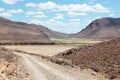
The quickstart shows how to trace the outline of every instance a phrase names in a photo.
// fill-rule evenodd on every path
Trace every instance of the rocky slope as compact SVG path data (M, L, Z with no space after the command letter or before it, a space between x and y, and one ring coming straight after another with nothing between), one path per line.
M119 61L120 57L120 38L116 39L114 39L107 42L97 43L99 44L90 45L82 46L68 50L55 56L55 57L60 58L71 60L73 64L78 66L82 68L90 68L97 72L98 72L104 75L109 78L114 79L112 78L116 78L118 77L119 79L117 80L120 80L120 60Z
M76 34L74 34L71 36L80 38L95 39L112 39L120 36L120 18L100 18L102 19L97 19L93 21L84 29L78 33Z

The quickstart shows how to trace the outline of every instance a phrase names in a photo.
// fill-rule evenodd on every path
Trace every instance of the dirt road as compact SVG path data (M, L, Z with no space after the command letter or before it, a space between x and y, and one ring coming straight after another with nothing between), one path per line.
M76 70L70 67L58 65L59 64L55 64L48 61L43 60L37 57L27 54L19 53L14 53L20 55L22 58L22 60L29 71L30 73L31 80L108 80L106 79L98 74L97 74L94 72L90 70Z

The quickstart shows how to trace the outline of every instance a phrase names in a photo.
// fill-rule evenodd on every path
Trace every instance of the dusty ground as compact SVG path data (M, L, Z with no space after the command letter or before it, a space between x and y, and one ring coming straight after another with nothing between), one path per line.
M21 63L21 57L18 56L12 53L12 51L5 48L0 47L0 80L30 80L29 77L28 71L27 70L24 65L24 64Z
M30 73L31 77L31 80L109 80L107 79L106 79L100 75L90 70L84 70L74 69L70 67L66 66L62 66L57 64L52 63L48 61L43 60L37 57L29 55L29 54L18 53L14 53L19 55L24 59L22 59L24 63L28 69Z
M87 69L81 70L78 68L72 68L68 66L59 65L46 60L44 60L39 57L37 57L32 55L20 53L14 52L16 54L20 56L21 56L22 59L21 60L25 66L28 70L30 75L30 80L109 80L105 78L99 74L98 74L93 71L88 69L87 71ZM47 55L51 56L56 54L67 49L73 48L75 46L67 46L59 45L61 46L57 45L58 46L53 45L55 46L3 46L8 48L11 49L17 49L24 50L30 52L32 52L38 54Z
M28 52L39 54L43 55L52 56L64 51L68 49L70 49L76 46L62 45L16 45L18 46L14 45L6 45L8 46L4 46L2 47L7 47L5 48L16 50L14 49L21 50Z

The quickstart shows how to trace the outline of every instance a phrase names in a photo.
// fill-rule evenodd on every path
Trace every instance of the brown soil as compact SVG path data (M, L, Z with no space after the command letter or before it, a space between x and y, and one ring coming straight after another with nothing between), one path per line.
M114 39L107 42L97 43L99 44L90 45L82 46L68 50L57 55L54 57L61 58L71 60L72 60L72 62L73 64L78 66L82 68L90 68L97 72L98 72L106 76L107 77L112 79L115 78L119 77L120 79L120 38L116 39Z
M20 57L12 53L12 51L5 48L1 48L0 46L0 80L30 80L29 77L28 71L25 69L24 64L23 66L20 60Z

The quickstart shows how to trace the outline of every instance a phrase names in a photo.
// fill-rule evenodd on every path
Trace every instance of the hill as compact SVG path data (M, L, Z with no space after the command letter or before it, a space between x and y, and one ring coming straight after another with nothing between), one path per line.
M107 42L104 42L92 45L80 46L79 47L68 50L57 55L54 57L61 58L71 60L73 64L78 66L82 68L88 68L92 69L97 72L101 73L102 74L107 76L105 77L111 78L111 79L119 77L120 79L120 59L119 61L120 57L120 38L116 39L114 39Z
M42 31L50 38L65 38L69 36L69 34L62 33L60 32L54 31L42 25L38 25L38 29L41 31Z
M91 39L104 39L104 40L108 39L112 39L120 36L120 18L100 18L102 19L97 19L93 21L84 29L78 33L77 34L73 34L72 37L84 38Z
M68 37L68 34L61 33L56 31L51 30L48 28L44 26L40 25L33 24L29 24L22 22L11 21L11 20L0 17L0 29L1 27L0 32L0 41L46 41L44 42L49 41L49 38L54 37Z
M38 30L37 31L36 25L31 25L26 23L20 22L15 22L7 19L1 18L0 19L0 29L1 27L0 32L0 41L49 41L49 38L42 32Z

